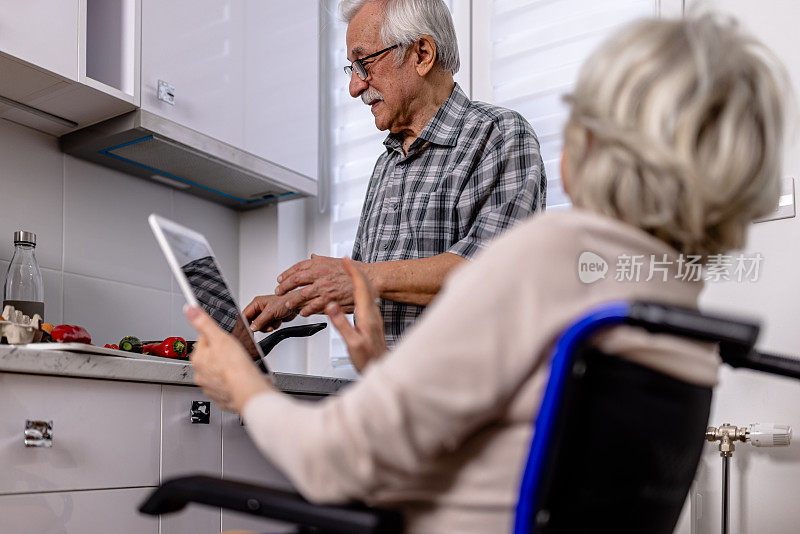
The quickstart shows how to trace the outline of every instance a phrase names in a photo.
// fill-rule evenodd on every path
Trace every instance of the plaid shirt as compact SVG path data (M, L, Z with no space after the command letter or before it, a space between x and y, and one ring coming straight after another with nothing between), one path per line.
M190 262L181 267L201 307L226 331L232 332L239 316L238 308L223 280L222 276L212 256L207 256Z
M386 152L379 157L369 183L352 255L355 260L373 262L425 258L449 252L469 259L502 231L535 212L545 208L546 178L536 135L528 122L516 112L484 103L470 101L457 83L452 93L404 154L401 135L390 134L385 140ZM424 311L425 307L382 300L381 307L388 346L395 345L404 330Z

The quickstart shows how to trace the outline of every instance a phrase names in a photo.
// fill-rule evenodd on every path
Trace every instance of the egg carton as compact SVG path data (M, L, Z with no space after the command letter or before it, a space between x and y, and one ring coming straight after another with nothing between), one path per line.
M32 318L24 314L10 305L6 305L3 310L0 322L0 342L4 337L8 344L22 344L36 342L40 342L42 335L40 327L43 319L36 313Z

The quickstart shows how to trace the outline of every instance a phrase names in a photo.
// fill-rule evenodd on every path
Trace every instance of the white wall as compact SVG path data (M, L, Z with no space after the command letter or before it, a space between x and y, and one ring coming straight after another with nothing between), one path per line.
M800 277L797 272L800 261L800 219L793 218L752 225L746 252L760 252L764 257L762 273L757 283L735 283L709 284L702 297L703 309L729 311L762 318L765 326L759 344L761 348L800 357ZM800 508L796 505L800 492L800 442L786 449L757 449L747 445L736 446L731 471L731 533L782 533L797 532L800 524ZM741 425L757 422L789 423L795 428L795 441L800 435L800 382L777 378L753 372L723 369L715 396L710 423L715 426L726 422ZM768 45L786 65L794 81L791 93L797 97L800 78L800 53L798 46L796 21L800 20L800 3L790 0L755 2L751 0L718 0L702 3L735 15L746 28ZM721 461L715 446L707 443L696 482L696 491L702 504L696 505L679 532L684 533L715 533L720 531ZM797 178L800 174L800 142L795 129L786 149L784 175ZM688 9L697 2L687 2Z
M194 340L195 333L182 317L183 299L145 220L150 213L155 212L195 228L207 235L233 288L238 291L239 219L234 211L158 184L149 182L61 154L55 137L0 119L0 281L4 281L7 268L13 253L13 231L20 229L36 232L38 241L36 255L43 274L45 289L45 320L52 323L81 325L89 331L95 344L116 343L125 335L135 335L143 339L162 339L173 334Z
M307 242L307 211L315 209L317 199L299 199L240 213L240 305L244 308L256 295L272 295L277 285L276 277L292 265L309 257ZM307 373L307 356L310 344L307 338L285 340L275 347L267 359L272 370L296 373ZM293 326L300 324L325 321L325 316L314 316L309 318L298 318L287 325ZM327 332L315 334L314 338L327 337ZM256 334L257 339L264 338L264 334Z

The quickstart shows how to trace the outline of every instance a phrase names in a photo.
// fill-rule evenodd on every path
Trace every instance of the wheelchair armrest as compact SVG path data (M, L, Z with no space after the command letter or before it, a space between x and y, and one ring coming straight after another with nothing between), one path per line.
M720 345L720 354L724 362L735 368L740 367L797 379L800 379L800 359L792 357L767 353L756 350L746 351L741 351L734 348L727 347L724 343Z
M368 508L364 505L324 506L312 504L298 494L230 480L226 480L205 476L187 476L168 480L155 490L139 508L142 513L156 515L179 511L191 502L228 509L304 526L320 528L325 533L377 534L402 533L402 517L396 512Z
M720 343L746 352L752 349L759 335L760 325L752 321L705 313L692 309L669 305L665 305L647 302L636 301L631 303L627 322L633 325L640 326L652 332L678 335L703 341Z

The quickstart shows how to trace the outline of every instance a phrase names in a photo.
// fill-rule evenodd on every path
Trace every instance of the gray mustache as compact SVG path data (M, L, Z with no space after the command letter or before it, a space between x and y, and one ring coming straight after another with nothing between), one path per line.
M365 91L365 92L361 94L361 99L363 103L369 105L369 103L378 100L383 100L383 95L377 90L370 88Z

